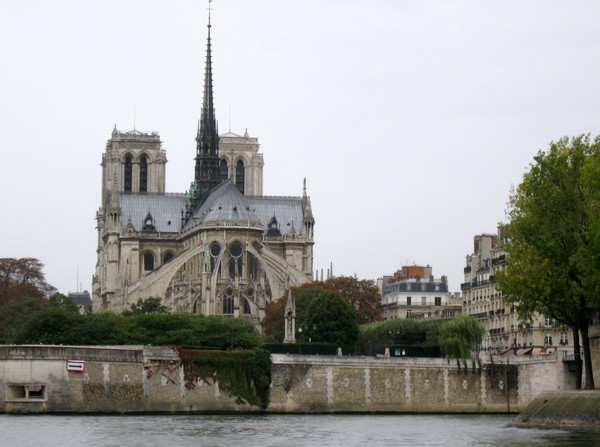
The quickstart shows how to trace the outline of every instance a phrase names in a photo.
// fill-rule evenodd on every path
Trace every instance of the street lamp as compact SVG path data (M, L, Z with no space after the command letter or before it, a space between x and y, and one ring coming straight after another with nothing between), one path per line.
M302 329L301 326L298 330L299 334L299 355L301 355L301 341Z

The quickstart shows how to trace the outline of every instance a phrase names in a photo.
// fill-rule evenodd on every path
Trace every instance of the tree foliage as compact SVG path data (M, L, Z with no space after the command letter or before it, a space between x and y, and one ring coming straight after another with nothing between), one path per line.
M0 258L0 339L7 339L14 337L20 326L29 315L40 308L46 303L45 299L56 289L46 282L43 272L43 264L35 258Z
M479 351L483 337L485 333L485 329L478 320L471 316L462 314L453 319L446 321L440 328L439 340L440 346L446 355L451 358L464 359L470 358L473 351Z
M339 346L349 347L356 344L358 337L358 324L354 308L343 299L338 293L327 290L323 290L316 296L311 301L306 310L303 324L307 330L307 334L316 342L333 343Z
M575 355L579 356L579 333L583 344L586 375L586 388L594 388L589 346L588 327L593 314L600 308L600 138L591 142L589 136L580 136L571 139L565 138L551 144L549 150L538 153L518 188L511 194L508 213L507 236L502 248L508 253L506 270L498 276L499 287L503 292L506 301L516 306L521 319L528 320L537 312L550 317L572 328L575 342ZM581 377L581 363L577 361L578 371Z
M209 347L221 349L252 348L259 346L262 342L251 322L245 319L187 314L174 314L152 313L133 315L127 315L102 312L82 315L65 307L47 305L30 317L10 342L16 343L39 344L106 345L139 344Z
M287 299L287 292L283 297L278 300L267 304L265 311L265 316L263 319L262 328L266 336L270 336L279 342L283 341L285 334L285 321L284 316ZM314 297L326 290L323 286L323 282L311 282L295 287L290 288L294 297L296 309L296 327L299 328L303 326L304 317L306 309Z
M70 298L59 292L55 292L49 297L47 305L53 307L61 308L65 309L69 311L78 313L79 311L78 307Z
M383 354L386 348L393 346L409 346L434 347L439 345L439 335L441 326L444 324L444 320L434 319L426 319L422 320L410 319L395 319L381 321L360 325L358 347L358 353L361 354L371 355L375 353L379 353Z
M304 314L307 307L313 298L325 290L338 293L354 310L359 324L382 320L381 295L378 288L373 280L362 280L352 277L333 277L325 281L314 281L290 288L296 304L296 328L305 327ZM262 326L264 333L278 341L282 341L284 337L285 325L284 316L288 293L286 292L277 300L267 304L265 311L265 316L262 322Z
M43 264L38 260L34 258L0 258L0 305L16 299L20 299L26 297L31 297L40 299L48 297L49 294L55 291L55 288L47 283L43 271Z
M127 315L134 315L154 313L167 313L168 309L160 303L162 303L160 298L150 297L144 300L140 298L136 303L131 305L129 310L123 312Z
M381 320L382 316L381 294L374 280L360 280L354 277L344 276L328 278L324 283L324 287L336 292L340 294L344 299L348 303L355 309L358 323L363 324Z

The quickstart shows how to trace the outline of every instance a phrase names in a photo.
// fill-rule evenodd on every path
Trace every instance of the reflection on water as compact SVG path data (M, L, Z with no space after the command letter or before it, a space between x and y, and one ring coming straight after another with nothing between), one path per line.
M346 447L389 446L485 446L493 447L528 446L575 446L579 447L600 446L600 432L580 432L516 428L507 426L512 420L512 416L487 415L481 416L461 415L207 415L173 416L28 416L0 415L0 441L2 446L29 447L68 445L83 445L87 447L132 446L208 446L212 447L251 446L342 446Z

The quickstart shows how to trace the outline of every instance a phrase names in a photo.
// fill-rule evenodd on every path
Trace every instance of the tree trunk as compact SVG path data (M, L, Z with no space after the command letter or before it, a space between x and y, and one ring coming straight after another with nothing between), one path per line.
M592 364L590 344L589 339L589 321L583 317L582 320L586 320L580 323L580 328L584 355L585 369L585 390L591 390L595 389Z
M573 325L572 328L573 337L574 353L575 368L576 378L576 389L580 390L582 387L582 371L581 350L579 332L577 325Z

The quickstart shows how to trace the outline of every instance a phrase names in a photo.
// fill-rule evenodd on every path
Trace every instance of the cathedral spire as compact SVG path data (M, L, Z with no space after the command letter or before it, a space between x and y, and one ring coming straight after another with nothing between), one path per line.
M218 150L219 142L218 129L215 115L213 97L211 43L210 6L209 8L208 31L204 83L203 100L200 120L196 138L195 176L194 180L195 184L193 197L191 197L190 205L194 209L205 201L211 190L220 183L219 174L219 161Z

